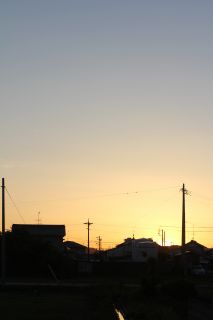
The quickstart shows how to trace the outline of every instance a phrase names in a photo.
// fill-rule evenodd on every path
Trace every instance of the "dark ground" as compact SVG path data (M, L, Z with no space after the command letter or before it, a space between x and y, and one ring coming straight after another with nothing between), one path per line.
M35 289L21 290L6 290L0 292L0 309L1 319L10 320L30 320L81 320L99 320L116 319L113 307L113 305L110 300L103 297L98 298L93 292L85 291L87 292L64 292L56 291L52 292Z
M21 284L9 286L0 289L0 309L1 319L12 320L39 320L112 320L117 319L114 310L114 305L125 311L128 320L202 320L213 320L213 276L200 278L192 277L187 279L166 276L159 278L151 277L137 278L94 278L88 277L76 280L71 283L63 285L49 287L48 285L42 286L28 283L28 286Z

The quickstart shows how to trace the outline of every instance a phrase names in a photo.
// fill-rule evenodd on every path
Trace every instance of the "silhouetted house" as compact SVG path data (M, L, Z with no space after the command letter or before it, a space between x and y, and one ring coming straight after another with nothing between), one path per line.
M177 245L171 245L169 248L169 252L171 257L175 256L176 255L181 253L181 246Z
M191 240L191 241L185 244L185 250L191 252L200 256L203 256L205 253L207 249L207 248L194 240Z
M87 254L87 247L76 242L72 241L67 241L65 242L64 243L64 247L65 245L66 252L74 258L80 258L78 259L84 258Z
M206 253L206 257L211 261L213 262L213 249L211 248L209 249L207 249Z
M190 272L190 271L193 267L193 266L201 264L206 268L208 263L209 263L208 259L206 259L207 249L206 247L193 240L191 240L191 241L185 244L185 249L183 254L182 249L180 245L179 250L177 246L177 252L175 247L172 248L173 254L172 256L174 260L175 266L183 269L185 264L185 266L186 270Z
M213 270L213 249L211 248L212 249L207 249L206 254L206 258L208 261L208 265L210 270Z
M147 262L150 258L155 259L159 258L158 257L158 249L159 245L151 239L150 238L146 239L146 238L137 239L131 238L127 238L124 242L118 245L114 248L107 251L107 255L108 259L113 260L129 261L138 262Z
M47 225L41 224L43 225L35 224L13 224L12 227L12 232L27 234L33 238L35 240L37 240L44 243L48 243L55 247L57 249L61 251L64 250L63 242L63 238L65 235L65 225Z

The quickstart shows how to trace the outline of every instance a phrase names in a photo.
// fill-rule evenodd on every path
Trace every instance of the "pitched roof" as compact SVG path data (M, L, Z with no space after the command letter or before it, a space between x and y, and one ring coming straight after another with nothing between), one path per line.
M86 249L87 247L83 245L73 241L66 241L65 240L64 245L70 248L77 249Z
M199 247L205 249L206 247L194 240L191 240L191 241L185 244L185 246L192 247Z

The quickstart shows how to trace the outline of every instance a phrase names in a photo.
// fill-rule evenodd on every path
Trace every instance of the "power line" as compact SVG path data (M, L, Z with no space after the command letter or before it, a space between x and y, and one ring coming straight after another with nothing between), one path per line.
M195 192L192 193L199 198L201 198L205 200L210 201L212 202L213 200L213 198L208 196L203 195Z
M176 188L179 186L170 186L168 187L164 187L149 189L144 189L132 191L126 191L114 193L92 194L94 195L92 195L78 196L67 199L62 199L54 200L56 199L47 200L43 200L41 201L51 202L60 201L64 201L69 202L73 200L89 199L96 198L109 197L120 196L124 195L125 196L137 195L137 194L153 192L170 189ZM23 202L39 202L42 200L26 200Z
M194 230L194 233L212 233L212 230L206 230L208 231L200 230ZM193 232L193 230L191 231L186 231L189 232Z
M169 225L162 226L162 225L159 227L168 228L178 228L179 229L181 227L177 226L167 226Z
M209 227L205 226L197 226L197 228L203 228L212 229L213 227L213 226L207 226Z
M206 229L213 229L213 226L202 226L196 225L196 227L194 228L196 231L196 228L201 229L205 228ZM159 227L168 228L172 228L170 229L174 228L177 229L181 229L181 227L177 226L167 226L169 225L163 226L162 225ZM189 227L185 227L188 229L193 229L193 226Z
M26 224L25 220L21 214L16 204L8 190L6 186L5 188L6 192L7 192L8 196L9 197L17 212L19 216L22 220L24 223L25 224Z

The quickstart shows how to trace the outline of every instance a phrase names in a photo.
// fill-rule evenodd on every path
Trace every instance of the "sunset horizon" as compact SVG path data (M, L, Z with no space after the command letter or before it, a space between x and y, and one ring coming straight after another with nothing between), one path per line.
M212 166L213 158L212 143L213 131L212 84L213 80L212 65L213 44L212 37L212 14L213 4L190 1L171 2L167 0L149 2L139 1L64 1L22 1L1 2L1 32L2 37L1 66L1 142L0 171L6 182L9 191L21 215L27 223L36 223L39 211L42 224L66 224L67 238L85 244L88 239L84 223L89 217L93 223L91 230L91 242L96 246L96 237L102 236L104 248L115 245L130 237L150 237L159 243L158 229L164 228L166 232L166 239L175 244L181 244L181 187L184 182L191 193L186 199L186 240L190 241L194 235L195 240L208 247L213 247L213 215L213 173ZM7 198L7 230L14 223L23 222L12 202Z

